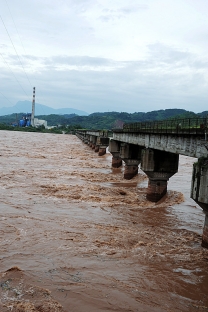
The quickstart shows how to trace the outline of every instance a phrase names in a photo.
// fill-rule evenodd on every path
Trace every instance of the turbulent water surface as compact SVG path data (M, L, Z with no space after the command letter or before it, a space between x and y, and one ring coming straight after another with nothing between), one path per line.
M204 218L201 208L189 198L192 166L195 159L184 156L180 157L179 172L171 178L168 184L168 194L157 204L147 201L145 197L147 179L140 169L138 176L128 182L123 179L123 168L111 169L111 153L101 157L75 136L0 131L0 260L0 312L10 311L27 312L34 311L47 312L90 311L208 311L208 250L201 248L201 240Z

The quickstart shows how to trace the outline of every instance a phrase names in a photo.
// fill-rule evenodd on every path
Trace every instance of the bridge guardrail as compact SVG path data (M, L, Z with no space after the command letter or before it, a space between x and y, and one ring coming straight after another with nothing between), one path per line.
M146 122L142 122L130 123L124 124L123 129L113 129L113 132L143 132L160 133L187 134L205 134L207 130L208 126L208 118L187 118L185 119L177 119L160 121Z

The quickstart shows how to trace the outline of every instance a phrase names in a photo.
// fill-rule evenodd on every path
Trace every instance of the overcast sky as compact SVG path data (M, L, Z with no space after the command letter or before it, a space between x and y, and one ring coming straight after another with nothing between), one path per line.
M36 102L55 108L69 107L83 110L89 113L110 111L127 112L145 112L169 108L181 108L197 112L208 110L208 0L202 0L55 0L0 0L0 75L1 79L0 90L0 107L15 105L20 100L32 100L32 87L36 86Z

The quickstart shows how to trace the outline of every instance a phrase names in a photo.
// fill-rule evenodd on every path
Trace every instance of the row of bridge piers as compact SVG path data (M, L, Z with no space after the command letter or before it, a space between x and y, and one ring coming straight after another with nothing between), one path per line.
M138 167L140 164L140 168L148 177L148 185L146 195L147 200L154 202L158 202L167 192L167 185L168 181L174 174L178 172L179 158L179 154L156 149L148 148L141 146L115 140L105 136L104 132L100 136L86 134L86 132L77 132L76 134L84 143L89 145L99 156L103 156L106 152L107 147L112 155L112 168L119 168L125 162L124 173L124 179L130 180L136 175L138 174ZM202 246L208 249L208 159L202 157L194 164L193 169L191 189L191 198L202 208L205 215L205 220L202 238Z
M157 150L149 149L145 149L142 147L137 145L124 143L105 137L98 137L90 135L82 136L78 134L78 136L96 152L98 153L98 156L103 156L106 152L107 147L109 147L109 151L112 155L112 168L119 168L125 162L124 175L124 179L130 180L136 175L138 174L138 166L140 165L141 170L147 175L149 179L146 197L149 201L155 202L159 201L167 192L167 182L171 176L175 174L178 171L179 155L167 152Z

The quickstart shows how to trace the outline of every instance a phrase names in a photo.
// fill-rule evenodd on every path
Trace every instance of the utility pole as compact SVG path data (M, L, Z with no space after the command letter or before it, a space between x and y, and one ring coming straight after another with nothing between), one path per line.
M32 127L36 126L35 125L34 122L35 108L35 87L33 87L33 94L32 107L31 122Z

